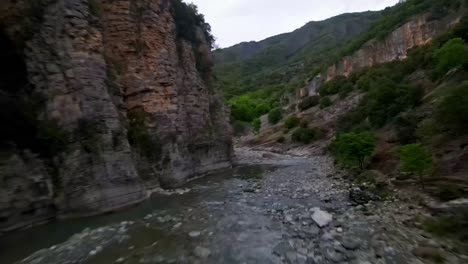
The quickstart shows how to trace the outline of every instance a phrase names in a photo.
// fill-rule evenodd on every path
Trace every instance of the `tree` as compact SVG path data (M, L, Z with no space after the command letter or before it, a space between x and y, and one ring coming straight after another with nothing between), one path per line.
M339 162L348 167L353 167L358 166L362 170L364 169L364 165L366 158L371 156L375 150L376 144L376 140L375 136L371 133L367 132L361 133L349 133L340 135L333 141L331 145L331 149L333 154Z
M467 50L465 46L464 40L460 38L455 38L446 42L440 49L435 52L434 56L437 63L435 71L437 76L442 76L450 70L456 67L461 66L467 62L468 54Z
M256 118L252 123L254 133L257 134L258 134L261 128L261 120L258 118Z
M439 105L437 109L436 116L436 120L443 126L456 132L465 133L468 131L468 84L464 84L456 88L446 97L442 101Z
M271 125L272 124L277 124L282 118L282 112L280 108L276 108L272 110L271 110L268 115L268 119Z
M423 189L425 189L424 181L423 177L430 171L433 165L433 161L431 156L425 148L420 144L412 144L401 147L400 151L400 155L401 169L403 172L410 173L418 177Z

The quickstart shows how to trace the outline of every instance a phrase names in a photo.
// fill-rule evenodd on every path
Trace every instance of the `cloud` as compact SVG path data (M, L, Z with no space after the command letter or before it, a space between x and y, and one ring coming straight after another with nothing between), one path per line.
M228 47L243 41L260 40L275 35L295 30L310 21L318 21L344 13L365 11L370 10L380 10L386 7L396 4L399 0L291 0L287 1L283 0L184 0L187 2L194 2L199 8L200 12L204 14L207 21L211 24L214 34L217 39L217 44L222 47Z

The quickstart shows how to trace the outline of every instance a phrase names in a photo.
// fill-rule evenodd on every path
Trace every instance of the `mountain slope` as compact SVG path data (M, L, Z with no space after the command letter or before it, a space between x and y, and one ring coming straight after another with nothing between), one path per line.
M339 46L368 29L370 25L380 17L380 12L363 12L365 13L346 14L318 22L310 22L301 28L292 32L272 37L259 42L245 42L232 47L215 51L215 72L227 97L231 97L254 91L262 91L266 93L274 92L277 98L287 86L295 87L304 82L305 76L318 66Z

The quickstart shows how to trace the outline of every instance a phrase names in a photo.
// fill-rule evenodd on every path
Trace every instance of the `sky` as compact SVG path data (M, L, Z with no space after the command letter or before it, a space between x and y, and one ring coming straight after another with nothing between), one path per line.
M380 10L396 4L399 0L183 0L189 3L192 2L198 6L200 13L204 14L207 22L211 24L213 33L217 40L216 42L219 47L225 48L244 41L259 41L271 36L293 31L311 21L320 21L343 13L367 11L370 10Z

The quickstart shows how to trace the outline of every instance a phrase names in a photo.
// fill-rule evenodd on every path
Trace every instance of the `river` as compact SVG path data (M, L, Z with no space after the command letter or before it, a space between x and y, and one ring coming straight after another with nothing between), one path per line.
M188 192L169 194L155 194L147 201L136 207L117 213L94 217L56 222L9 234L0 238L0 263L60 264L69 263L103 264L114 263L336 263L409 263L414 260L405 243L392 244L391 239L381 232L382 228L389 230L390 226L381 220L371 221L376 217L363 215L358 207L349 202L347 183L332 178L333 162L327 157L316 157L310 158L252 152L242 154L238 165L232 169L216 172L188 184L184 187ZM316 220L316 215L333 217L325 226L319 227Z

